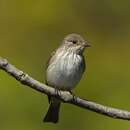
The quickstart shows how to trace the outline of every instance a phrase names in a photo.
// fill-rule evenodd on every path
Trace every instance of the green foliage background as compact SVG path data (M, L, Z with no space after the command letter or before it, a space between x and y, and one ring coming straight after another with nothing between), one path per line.
M7 58L12 63L19 68L28 73L33 77L44 83L45 65L47 60L52 50L54 50L60 43L65 35L73 32L81 34L91 43L92 47L85 52L85 56L87 63L87 69L81 81L77 86L75 93L81 97L106 105L124 109L130 110L130 65L130 1L128 0L83 0L80 1L76 0L36 0L38 1L30 0L0 0L0 56ZM87 130L112 130L116 129L121 130L130 130L130 122L126 121L112 119L71 105L65 104L62 105L60 116L60 121L57 125L51 124L46 124L42 122L43 115L46 113L48 105L46 96L22 85L2 71L0 71L0 130L62 130L80 130L78 129Z

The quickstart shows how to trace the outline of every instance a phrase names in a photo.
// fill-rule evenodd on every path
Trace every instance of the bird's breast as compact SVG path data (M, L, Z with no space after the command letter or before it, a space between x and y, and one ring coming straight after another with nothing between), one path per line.
M60 54L55 57L55 60L53 60L53 63L48 66L47 71L47 83L53 87L55 87L59 89L66 90L70 90L80 81L83 71L84 73L85 65L84 60L82 56L72 53L67 52L62 54Z

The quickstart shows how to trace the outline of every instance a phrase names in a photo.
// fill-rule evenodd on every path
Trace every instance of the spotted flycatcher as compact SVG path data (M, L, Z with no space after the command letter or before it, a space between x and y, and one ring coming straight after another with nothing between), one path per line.
M76 85L80 80L84 71L85 71L85 62L83 54L85 48L90 46L88 44L80 35L76 34L68 34L64 39L61 45L54 51L49 59L47 66L46 75L46 84L57 89L65 91L71 91ZM44 122L48 122L57 123L59 118L59 112L61 101L58 99L54 97L48 96L50 105L47 113L45 117L44 118Z

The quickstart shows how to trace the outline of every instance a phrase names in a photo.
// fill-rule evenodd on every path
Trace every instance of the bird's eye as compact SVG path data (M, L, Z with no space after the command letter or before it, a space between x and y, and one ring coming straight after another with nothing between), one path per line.
M72 41L74 45L75 44L78 42L75 40Z
M78 43L77 42L76 40L71 40L70 42L74 44Z

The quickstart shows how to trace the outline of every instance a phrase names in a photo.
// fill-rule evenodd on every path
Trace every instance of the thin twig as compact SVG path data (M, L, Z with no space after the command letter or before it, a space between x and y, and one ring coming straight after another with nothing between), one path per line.
M88 109L95 112L105 115L110 117L119 119L130 120L130 112L124 110L112 108L113 107L109 107L95 103L95 102L85 100L78 97L74 96L69 92L65 91L60 91L58 95L54 88L48 86L34 79L27 74L22 71L18 69L13 65L10 64L7 60L0 57L0 69L4 70L6 72L16 79L16 80L29 87L35 89L35 90L45 94L48 95L54 96L58 98L62 101L68 103L73 104L82 108Z

